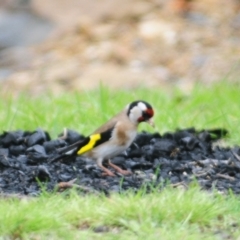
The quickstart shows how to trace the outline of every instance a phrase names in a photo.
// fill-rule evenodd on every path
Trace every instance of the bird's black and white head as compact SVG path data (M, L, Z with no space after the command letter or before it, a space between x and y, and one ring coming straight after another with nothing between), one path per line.
M154 125L152 118L154 114L154 112L152 106L148 103L144 101L140 100L139 101L135 101L131 103L127 106L127 114L130 120L136 125L142 122L146 122L150 124L151 126L155 126Z

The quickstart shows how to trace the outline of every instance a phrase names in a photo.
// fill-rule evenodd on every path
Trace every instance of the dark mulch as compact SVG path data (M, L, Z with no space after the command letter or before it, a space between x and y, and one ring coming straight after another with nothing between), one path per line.
M193 128L162 134L156 133L152 134L145 132L139 133L135 141L127 151L116 157L111 161L124 169L130 170L134 174L127 176L122 176L116 173L117 177L108 177L102 176L102 172L93 161L82 157L70 158L51 162L51 159L57 156L57 149L64 147L85 137L72 130L67 130L65 137L62 135L57 139L51 140L49 134L41 129L32 132L24 131L4 132L0 137L0 193L5 194L17 194L34 196L39 194L43 186L49 191L56 189L63 190L74 186L84 192L100 192L109 193L114 191L118 192L130 189L137 190L145 185L149 190L154 186L164 187L167 183L173 186L183 186L187 187L191 181L196 180L204 190L209 190L216 189L226 194L230 190L237 194L240 193L240 147L220 147L213 142L226 135L227 131L221 129L197 131Z

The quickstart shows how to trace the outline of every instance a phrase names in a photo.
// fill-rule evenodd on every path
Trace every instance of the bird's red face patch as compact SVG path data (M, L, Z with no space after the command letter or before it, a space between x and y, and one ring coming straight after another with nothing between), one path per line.
M150 118L153 117L154 113L153 109L150 108L149 107L146 111L150 117Z
M150 108L146 109L146 110L142 112L142 116L138 118L138 122L141 122L146 121L153 117L154 113L153 109L151 108Z

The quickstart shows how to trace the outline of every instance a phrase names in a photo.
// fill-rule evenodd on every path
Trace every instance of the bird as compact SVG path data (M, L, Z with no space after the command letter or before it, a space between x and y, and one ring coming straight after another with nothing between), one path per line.
M142 100L138 100L130 103L120 112L114 116L108 121L104 124L98 128L91 134L87 137L68 146L57 150L59 155L51 161L67 157L83 155L96 161L97 165L102 169L105 175L112 176L116 175L102 164L104 160L108 160L108 165L118 172L123 175L127 175L132 173L130 171L124 170L112 163L110 159L125 151L133 142L137 134L137 128L140 123L145 122L149 124L154 128L154 120L153 122L154 111L152 107L148 102Z

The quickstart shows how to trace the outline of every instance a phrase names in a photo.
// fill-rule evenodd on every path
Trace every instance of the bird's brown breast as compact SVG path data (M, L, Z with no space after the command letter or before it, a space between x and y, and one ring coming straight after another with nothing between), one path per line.
M118 144L122 146L126 145L126 144L129 140L130 137L127 131L126 126L122 125L122 126L120 125L116 130L116 134L118 142Z

